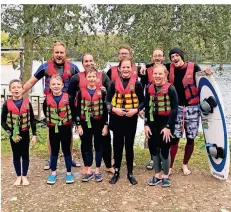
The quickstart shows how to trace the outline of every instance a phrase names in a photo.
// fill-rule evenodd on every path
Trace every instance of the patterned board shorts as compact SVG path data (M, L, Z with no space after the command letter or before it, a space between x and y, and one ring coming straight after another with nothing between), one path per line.
M186 136L187 138L191 138L192 139L196 137L198 133L199 123L200 111L197 105L192 105L194 106L178 106L178 110L177 117L175 123L175 129L174 133L175 137L180 138L182 138L184 130L185 130Z

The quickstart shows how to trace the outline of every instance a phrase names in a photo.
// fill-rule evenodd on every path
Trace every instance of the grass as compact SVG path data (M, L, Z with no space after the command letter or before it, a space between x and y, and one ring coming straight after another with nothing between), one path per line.
M199 133L195 140L195 145L193 154L190 160L190 164L192 164L193 169L207 169L208 171L208 162L207 155L205 151L204 142L202 133ZM36 145L31 148L30 153L31 156L36 156L44 159L48 158L48 154L46 140L46 129L42 128L38 126L37 129L37 141ZM150 159L149 151L148 149L144 149L139 146L135 146L134 148L135 154L135 162L138 168L144 168L144 166ZM1 146L2 156L8 156L12 155L12 153L8 136L2 128L1 133L1 140L2 138ZM185 139L181 139L179 144L179 148L178 153L176 157L174 166L176 169L181 167L182 159L183 159L184 147L186 142ZM80 140L78 139L74 139L74 149L77 153L78 157L81 157L80 150ZM123 157L123 163L125 166L125 157ZM231 144L230 147L231 149Z

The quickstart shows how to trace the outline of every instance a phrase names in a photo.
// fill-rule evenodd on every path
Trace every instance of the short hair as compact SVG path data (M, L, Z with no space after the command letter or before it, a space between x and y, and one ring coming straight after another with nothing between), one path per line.
M88 66L85 70L85 74L86 76L90 73L91 73L95 72L97 76L98 69L96 65L92 65Z
M54 50L54 47L57 46L62 46L66 49L64 42L60 41L58 41L54 43L52 47L52 50Z
M9 91L10 89L12 84L16 82L22 85L23 88L23 84L21 80L17 79L14 79L10 81L9 84Z
M61 76L57 74L53 75L50 79L50 84L53 79L59 80L64 84L63 80Z
M128 46L123 45L119 47L118 52L122 49L127 49L128 50L130 55L132 56L132 51L130 47Z
M94 58L92 54L90 53L84 53L81 60L82 61L82 65L83 63L84 57L87 55L89 55L93 57L93 61L94 59Z
M130 61L131 65L131 67L133 63L131 58L125 57L119 62L119 67L121 67L122 63L122 62L126 61Z
M159 47L158 47L154 49L153 48L152 54L153 56L153 52L156 50L159 50L163 52L163 57L164 55L164 49Z
M154 72L154 69L158 67L162 67L164 69L164 73L165 73L167 77L169 73L165 65L161 64L154 64L153 69Z

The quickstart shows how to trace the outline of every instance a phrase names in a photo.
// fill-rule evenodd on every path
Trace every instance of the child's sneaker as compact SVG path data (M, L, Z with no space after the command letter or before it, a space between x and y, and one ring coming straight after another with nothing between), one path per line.
M159 184L159 182L160 184L162 180L154 176L153 178L148 181L148 185L151 186L155 186Z
M56 178L56 175L54 175L50 174L47 179L47 184L55 184L56 180L57 176Z
M101 182L103 180L101 175L102 174L99 173L95 174L95 181L97 182Z
M162 187L170 187L171 185L171 183L169 178L162 178Z
M67 174L65 180L67 185L68 184L74 183L74 178L72 174Z
M87 182L93 178L94 177L93 173L89 174L85 174L82 180L82 182Z

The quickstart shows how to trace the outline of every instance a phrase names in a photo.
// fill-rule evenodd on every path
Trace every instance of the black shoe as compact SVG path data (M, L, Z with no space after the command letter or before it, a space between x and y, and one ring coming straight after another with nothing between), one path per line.
M119 172L115 172L113 176L110 180L109 183L111 184L115 184L118 180L120 176Z
M133 173L132 175L131 173L127 175L127 177L131 184L134 185L138 183L133 175Z

